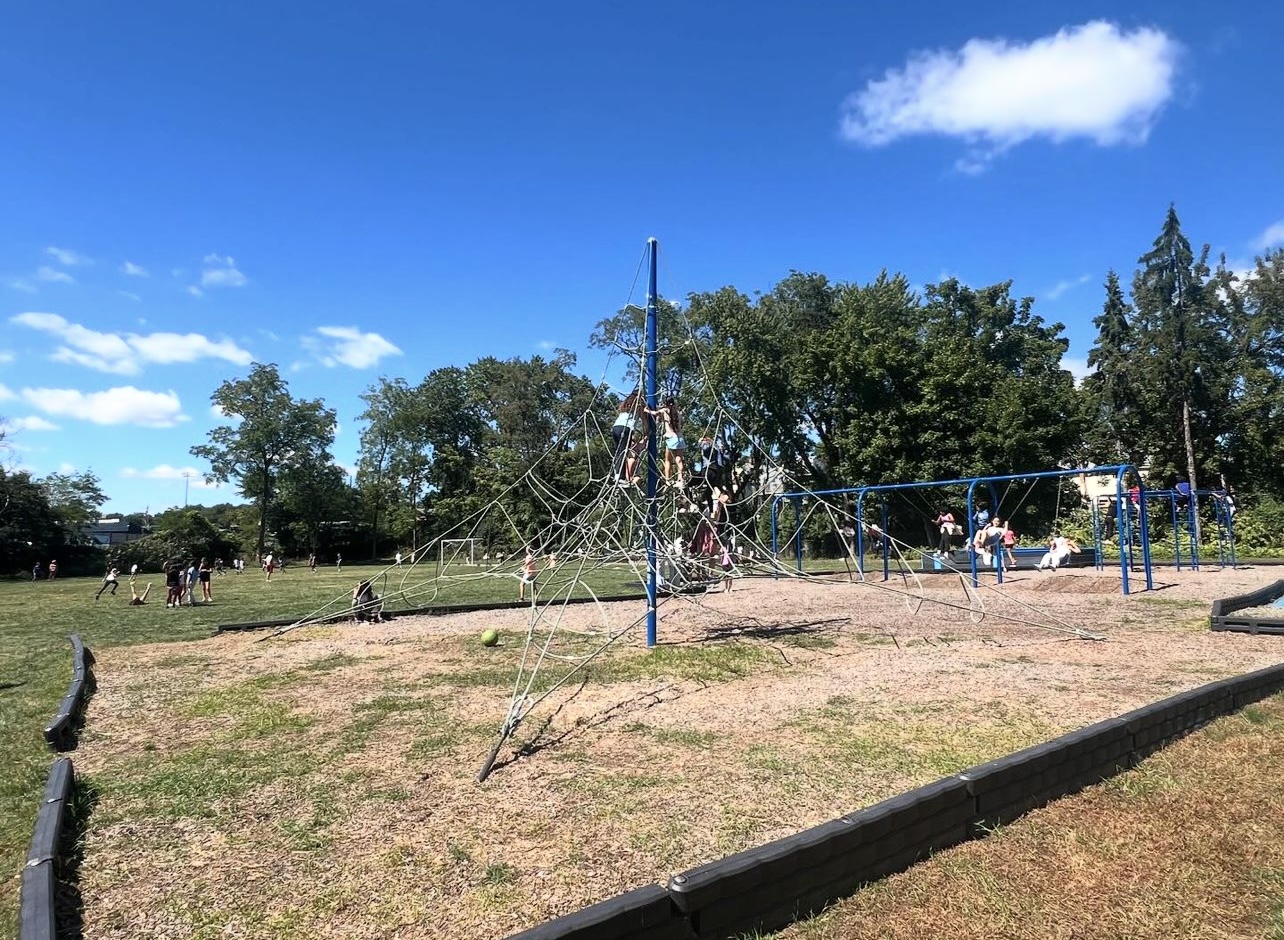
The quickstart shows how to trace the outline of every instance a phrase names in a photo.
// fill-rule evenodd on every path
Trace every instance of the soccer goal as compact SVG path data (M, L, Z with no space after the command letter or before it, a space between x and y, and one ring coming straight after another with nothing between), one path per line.
M459 539L441 539L439 546L439 572L443 573L451 566L476 566L476 538L461 538Z

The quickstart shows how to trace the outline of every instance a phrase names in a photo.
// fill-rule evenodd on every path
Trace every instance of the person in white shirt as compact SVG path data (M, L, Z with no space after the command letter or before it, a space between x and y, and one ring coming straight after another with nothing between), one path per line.
M1077 553L1081 550L1079 544L1057 532L1050 540L1048 550L1042 557L1037 567L1042 570L1050 567L1054 572L1059 566L1068 562L1072 553Z

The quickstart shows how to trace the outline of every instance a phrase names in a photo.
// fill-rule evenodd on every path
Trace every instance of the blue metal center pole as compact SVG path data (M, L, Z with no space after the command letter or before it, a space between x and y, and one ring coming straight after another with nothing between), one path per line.
M644 421L647 432L647 462L646 485L647 513L647 647L654 647L657 642L657 551L658 530L656 421L649 413ZM645 392L647 409L652 412L658 407L657 388L658 331L657 326L657 266L658 242L654 237L647 241L649 274L648 279L645 329Z

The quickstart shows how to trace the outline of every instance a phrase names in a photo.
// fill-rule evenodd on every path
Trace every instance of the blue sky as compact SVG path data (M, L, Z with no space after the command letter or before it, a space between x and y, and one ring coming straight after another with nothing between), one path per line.
M886 266L921 284L952 275L976 286L1011 277L1047 319L1066 323L1074 369L1087 354L1108 268L1129 276L1174 201L1189 237L1245 267L1264 248L1284 242L1281 129L1275 78L1284 7L1266 2L1183 8L1171 3L1103 4L866 4L802 3L502 4L102 3L9 3L0 16L0 413L7 421L5 464L45 472L93 469L118 512L148 509L237 498L232 488L205 488L189 451L216 422L208 395L254 361L278 363L297 397L323 397L339 414L338 461L355 465L361 391L383 374L417 380L436 366L573 348L595 378L602 360L586 346L593 324L625 303L646 237L661 239L661 292L672 299L730 284L748 292L768 289L793 268L863 282Z

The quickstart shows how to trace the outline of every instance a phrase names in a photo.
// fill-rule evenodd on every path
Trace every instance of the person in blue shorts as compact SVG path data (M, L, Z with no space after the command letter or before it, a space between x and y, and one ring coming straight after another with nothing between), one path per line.
M662 420L665 448L662 472L665 483L674 482L679 487L683 486L684 468L684 459L686 447L682 432L681 417L674 398L668 397L660 408L649 412Z

